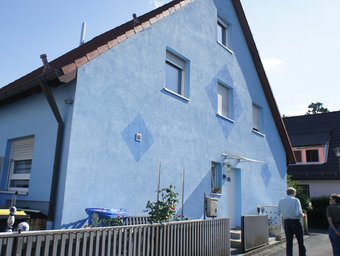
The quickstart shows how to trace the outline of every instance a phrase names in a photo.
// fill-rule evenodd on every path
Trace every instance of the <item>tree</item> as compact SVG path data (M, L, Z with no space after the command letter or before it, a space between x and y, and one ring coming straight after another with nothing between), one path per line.
M296 197L300 200L302 209L306 211L308 211L312 210L312 206L311 201L308 197L304 192L302 188L296 181L292 179L291 175L287 175L287 187L292 187L296 189Z
M313 114L326 113L330 111L328 109L323 107L323 103L318 102L314 103L313 102L308 106L309 110L306 113L306 115L311 115Z

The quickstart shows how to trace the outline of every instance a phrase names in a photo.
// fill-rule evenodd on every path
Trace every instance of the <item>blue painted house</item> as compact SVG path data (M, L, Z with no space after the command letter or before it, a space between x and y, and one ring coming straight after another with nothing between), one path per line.
M274 205L285 194L287 164L294 161L294 155L241 5L239 0L175 0L107 32L50 62L42 55L43 66L0 89L0 205L8 208L13 193L18 190L17 207L35 209L47 214L50 228L68 228L84 225L88 219L84 208L92 207L125 208L129 215L143 215L147 200L155 200L159 168L161 173L160 187L175 185L181 199L184 172L184 195L183 209L184 215L193 219L204 217L204 195L218 199L218 217L231 217L231 226L239 226L241 215L255 214L257 205ZM178 213L182 212L181 202L178 206Z

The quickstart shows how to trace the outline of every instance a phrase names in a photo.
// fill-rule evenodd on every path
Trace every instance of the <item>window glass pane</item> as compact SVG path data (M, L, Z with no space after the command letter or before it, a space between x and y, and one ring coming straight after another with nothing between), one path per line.
M223 44L223 35L222 37L223 33L223 28L220 23L217 23L217 41L222 44Z
M301 151L294 151L294 153L296 160L298 163L302 162L302 156Z
M29 180L11 180L10 183L10 187L13 188L28 188L29 186Z
M256 131L260 131L260 108L254 105L253 106L253 129Z
M166 62L166 82L165 87L179 94L181 94L181 82L182 70L174 65L168 62Z
M218 86L218 114L223 115L221 116L229 117L229 89L226 87L220 84Z
M319 162L319 157L318 150L306 150L306 161L309 162Z
M219 21L217 23L217 41L222 44L222 45L227 46L228 39L227 36L227 26L223 23Z
M15 161L14 164L14 168L13 173L16 174L29 174L31 169L32 160L21 160L19 161Z
M220 165L219 166L216 162L212 162L211 165L211 192L214 193L221 193L222 191L222 180L221 182L222 177Z

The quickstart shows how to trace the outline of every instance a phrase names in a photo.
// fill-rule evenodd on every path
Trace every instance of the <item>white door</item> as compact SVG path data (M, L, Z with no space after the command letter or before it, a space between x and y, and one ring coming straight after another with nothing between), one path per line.
M231 228L235 228L240 226L240 214L241 198L240 191L241 193L240 184L240 170L236 168L237 169L231 169L231 171L227 172L226 173L225 191L227 203L226 205L227 209L226 210L227 217L230 218L230 226Z

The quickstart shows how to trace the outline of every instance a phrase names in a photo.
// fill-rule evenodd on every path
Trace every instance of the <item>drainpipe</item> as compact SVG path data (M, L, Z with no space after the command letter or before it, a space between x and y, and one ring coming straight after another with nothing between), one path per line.
M47 229L53 229L54 224L56 203L59 181L60 168L60 164L62 149L62 143L64 131L64 123L52 92L48 84L47 85L44 81L40 81L40 86L42 90L45 95L51 109L58 124L58 125L55 150L53 168L53 172L50 193L49 207L48 210ZM44 65L44 74L45 74L52 70L48 63L46 54L43 54L40 56Z

